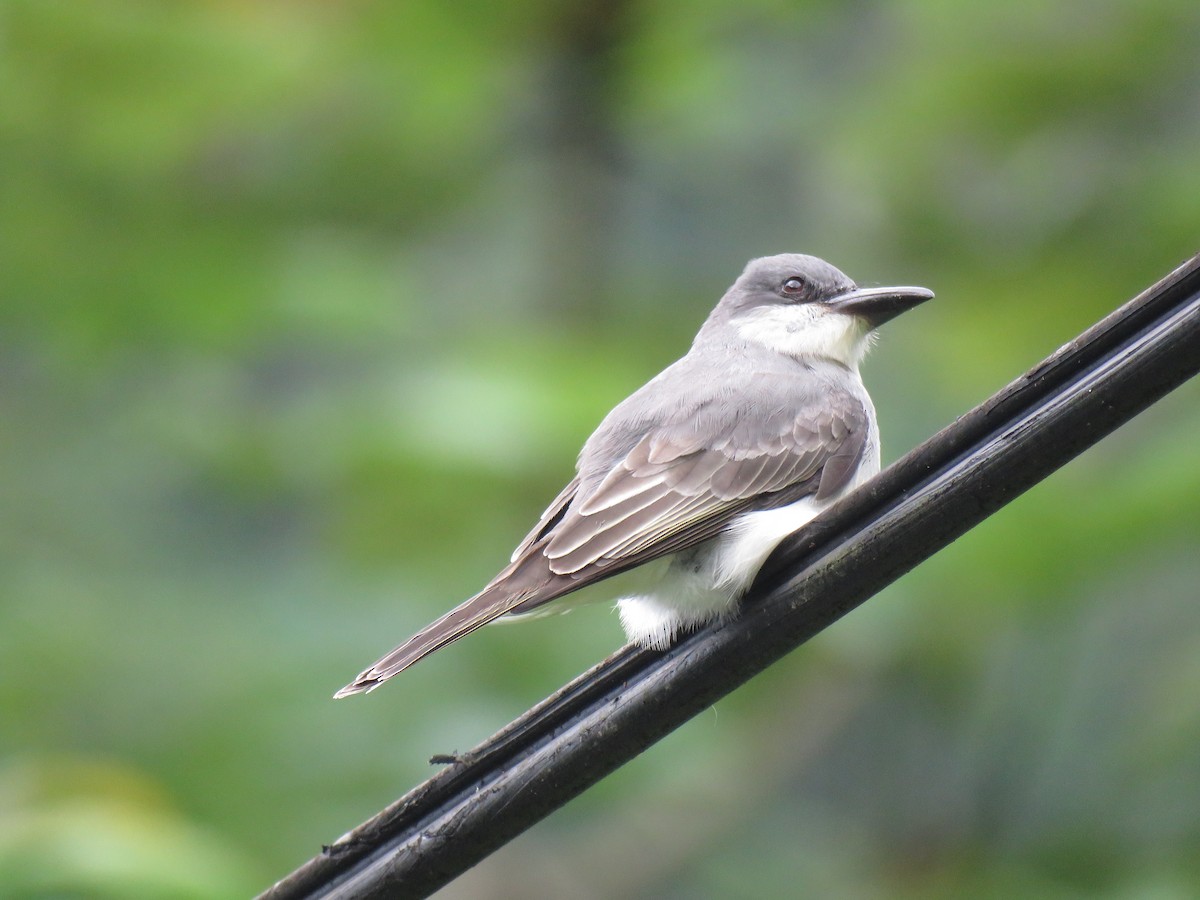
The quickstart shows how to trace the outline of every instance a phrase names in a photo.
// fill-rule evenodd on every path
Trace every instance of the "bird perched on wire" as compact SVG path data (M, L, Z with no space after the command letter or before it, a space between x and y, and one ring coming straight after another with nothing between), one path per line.
M560 597L613 576L621 622L630 640L649 647L666 648L678 633L731 615L774 546L822 509L880 470L879 437L874 408L859 375L859 364L878 325L934 296L920 287L860 288L837 268L813 256L784 254L751 260L708 317L687 354L615 407L588 440L578 456L577 472L512 555L511 562L478 593L388 653L334 696L368 692L425 656L497 618L543 612Z

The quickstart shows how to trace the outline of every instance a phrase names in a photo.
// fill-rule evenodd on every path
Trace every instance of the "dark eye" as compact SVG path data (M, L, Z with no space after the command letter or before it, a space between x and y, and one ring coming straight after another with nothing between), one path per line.
M807 289L808 285L804 278L793 276L785 280L781 287L782 293L791 296L797 296L805 293Z

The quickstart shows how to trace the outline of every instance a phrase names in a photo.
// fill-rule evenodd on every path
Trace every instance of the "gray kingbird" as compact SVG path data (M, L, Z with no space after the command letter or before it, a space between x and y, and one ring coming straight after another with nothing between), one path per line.
M614 408L587 441L578 457L577 473L514 552L510 563L483 590L407 640L338 692L337 697L369 691L432 652L499 617L542 612L551 601L622 572L626 584L616 587L620 620L631 642L663 649L681 632L733 615L739 600L776 544L837 499L880 470L879 436L874 408L858 372L877 326L934 295L921 287L860 288L838 269L812 255L784 254L752 260L705 321L687 354Z

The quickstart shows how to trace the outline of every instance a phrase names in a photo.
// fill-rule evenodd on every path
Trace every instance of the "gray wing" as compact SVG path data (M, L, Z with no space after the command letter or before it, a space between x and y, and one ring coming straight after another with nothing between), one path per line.
M514 563L529 552L532 546L546 534L563 516L578 492L579 486L579 477L575 476L545 510L536 526L532 530L513 552L510 561Z
M722 405L718 396L667 421L646 427L628 450L614 462L589 460L587 447L581 457L580 474L557 499L513 557L540 551L555 574L579 576L590 568L627 567L691 546L717 534L735 514L749 507L783 505L810 494L821 500L834 497L849 484L861 461L869 427L869 415L860 398L849 392L825 390L805 397L798 403L772 402L787 392L764 390L759 384L754 396L768 404L738 409Z

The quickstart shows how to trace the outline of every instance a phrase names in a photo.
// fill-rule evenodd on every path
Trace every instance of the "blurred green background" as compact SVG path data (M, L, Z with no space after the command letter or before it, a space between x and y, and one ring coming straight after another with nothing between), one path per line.
M257 892L431 773L430 754L469 748L622 642L607 608L479 632L366 698L334 703L329 696L368 662L489 579L570 473L575 451L606 410L676 356L749 256L793 250L823 255L861 282L927 284L939 299L890 325L865 369L892 461L1196 251L1200 232L1200 7L1192 0L1044 4L702 2L176 2L1 0L0 38L0 894L7 898L229 898ZM1200 387L1174 394L797 653L441 892L446 898L1053 897L1179 898L1200 896Z

